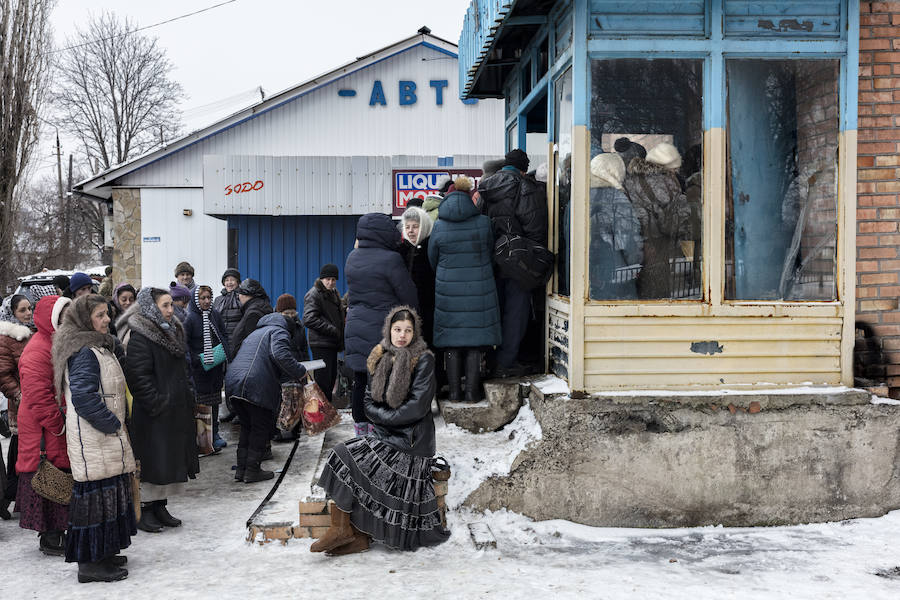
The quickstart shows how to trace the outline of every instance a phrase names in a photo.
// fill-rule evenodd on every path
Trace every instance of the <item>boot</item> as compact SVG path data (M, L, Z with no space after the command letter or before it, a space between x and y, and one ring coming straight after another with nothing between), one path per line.
M274 472L261 469L260 464L262 459L262 455L259 451L248 450L246 467L243 480L246 483L253 483L274 478Z
M354 541L355 531L350 521L350 514L339 509L336 505L332 505L331 512L331 523L330 527L324 536L314 543L310 547L311 552L327 552Z
M65 533L58 531L44 532L39 534L39 548L42 553L49 556L64 556L65 552Z
M235 471L234 479L237 481L243 481L244 477L247 460L247 449L238 448L236 453L237 461L237 465Z
M155 513L155 502L149 502L145 503L141 502L141 517L137 524L137 528L144 532L155 533L162 531L163 526L158 519Z
M469 403L481 402L481 382L480 378L481 358L481 351L470 349L466 355L465 366L465 374L466 378L465 387L465 401Z
M155 501L153 510L158 520L163 526L172 528L180 526L183 522L181 520L174 517L168 512L166 506L168 501L166 500Z
M369 550L370 543L369 536L354 529L354 535L352 541L327 552L327 555L332 556L339 556L362 552Z
M107 557L103 559L106 563L114 567L124 567L127 563L127 557L123 555L112 555L114 556Z
M265 452L263 453L261 457L261 461L272 460L274 459L271 446L271 442L270 441L267 445Z
M462 356L459 350L447 351L445 356L447 376L448 380L449 394L448 400L451 402L460 402L462 399Z
M127 570L123 568L112 565L103 560L96 562L78 562L78 580L80 583L97 582L109 582L121 580L126 578L128 574Z

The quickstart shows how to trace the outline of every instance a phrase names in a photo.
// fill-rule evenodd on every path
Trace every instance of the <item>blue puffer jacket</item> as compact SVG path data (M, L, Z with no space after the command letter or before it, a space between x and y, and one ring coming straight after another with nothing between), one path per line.
M371 350L382 338L381 332L386 315L394 306L407 305L418 309L416 288L401 256L398 251L401 237L396 225L389 216L379 213L369 213L361 217L357 225L358 247L349 254L345 267L349 298L345 330L345 362L353 371L366 372L366 361Z
M200 355L203 351L203 317L197 302L197 291L189 304L187 319L183 322L191 367L191 373L194 384L195 391L198 396L204 396L221 392L224 379L225 363L220 364L209 370L204 370ZM218 311L210 309L211 340L213 348L222 342L227 357L229 353L228 338L224 321Z
M307 370L293 357L291 345L291 332L286 318L281 313L271 313L260 319L255 330L245 339L233 361L229 363L225 378L226 393L229 397L234 396L266 409L276 411L281 403L281 382L292 379L299 380L305 376Z
M436 348L460 348L498 345L501 341L501 322L492 264L493 238L490 218L481 214L467 193L457 191L449 194L440 205L439 216L429 240L429 258L436 274L435 293L434 344Z

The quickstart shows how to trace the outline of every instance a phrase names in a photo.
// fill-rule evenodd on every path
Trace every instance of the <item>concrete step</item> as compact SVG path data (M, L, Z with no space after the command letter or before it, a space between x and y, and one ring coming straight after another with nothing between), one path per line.
M530 386L527 380L510 379L490 380L483 382L484 399L476 403L441 401L439 403L441 413L445 422L454 424L473 433L480 433L498 430L513 420L516 416L523 403L523 398L527 396Z

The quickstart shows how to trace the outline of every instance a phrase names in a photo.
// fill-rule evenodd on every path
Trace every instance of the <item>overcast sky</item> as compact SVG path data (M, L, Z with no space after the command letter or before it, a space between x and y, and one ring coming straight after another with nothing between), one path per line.
M412 35L423 25L430 27L433 34L457 44L468 0L352 0L313 2L306 0L237 0L232 3L142 32L156 37L175 67L171 76L183 85L188 97L183 104L187 129L195 129L251 103L259 97L252 92L259 85L270 95ZM58 0L52 19L56 44L61 48L77 28L84 28L92 15L108 10L130 18L138 26L145 26L218 4L221 0L155 0L147 2L102 0ZM38 162L44 167L56 165L51 150L42 149ZM64 155L72 150L63 147Z

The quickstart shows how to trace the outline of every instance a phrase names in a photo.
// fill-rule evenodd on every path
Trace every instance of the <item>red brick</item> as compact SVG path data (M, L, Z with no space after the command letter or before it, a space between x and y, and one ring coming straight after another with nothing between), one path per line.
M869 220L873 220L877 218L877 209L857 209L857 221ZM885 210L890 210L889 208Z
M749 405L748 413L754 414L759 413L762 409L760 403L757 401L752 401Z
M888 142L873 142L869 143L858 143L858 152L861 154L892 154L896 152L897 148L896 143ZM898 112L900 114L900 104L897 104Z
M860 63L862 64L870 62L881 63L895 63L900 62L900 53L896 52L875 52L871 54L860 52Z
M879 217L883 220L900 220L900 209L880 209L879 213Z
M900 270L900 260L880 260L880 271L889 271Z
M893 14L895 15L891 15L891 24L894 25L900 25L900 14Z
M900 235L888 234L878 234L878 244L881 246L897 246L900 242Z
M870 182L857 182L857 194L863 194L875 192L875 184Z
M893 70L891 65L872 65L873 75L876 76L888 75L892 74Z
M863 195L858 197L858 205L863 206L897 206L897 195Z
M898 309L898 299L894 298L892 299L868 300L861 301L859 304L859 311L890 311Z
M872 325L877 325L880 321L880 313L858 313L856 316L856 320L860 322L866 323Z
M859 128L886 127L892 127L895 125L893 117L884 116L882 117L863 117L859 119Z
M856 287L856 294L857 298L875 298L879 297L879 288L874 286L868 287Z
M896 258L897 254L896 249L879 247L877 248L861 248L857 251L860 259L882 258Z
M885 181L876 183L876 192L900 192L900 181Z
M857 234L857 248L860 249L870 247L875 247L879 246L879 236L876 234Z
M891 221L877 221L873 222L862 222L858 224L858 231L861 233L869 233L876 232L880 233L893 232L897 231L897 222Z
M896 166L900 165L900 156L896 155L887 155L885 156L880 156L874 157L876 161L876 166Z
M900 338L889 338L882 341L882 347L887 350L900 350Z
M891 23L891 15L887 14L861 14L860 21L861 26L880 25Z
M873 328L875 334L881 337L890 336L900 336L900 325L888 325L884 326L878 325Z
M885 89L896 88L900 87L900 79L896 78L888 77L880 77L873 80L873 87L876 89Z
M900 12L900 2L871 2L871 14L890 12Z
M862 285L873 284L885 284L896 283L898 282L897 273L876 273L872 274L864 274L860 275L859 280Z
M888 324L900 323L900 312L894 310L886 311L879 314L880 319L881 323ZM896 300L898 298L893 298Z
M875 138L878 140L896 140L900 138L900 134L894 129L875 129ZM900 99L900 90L892 92L899 101Z
M875 162L875 157L871 156L861 156L857 158L857 167L870 167L874 166Z
M900 297L900 286L881 286L871 289L877 289L880 297Z
M873 85L871 79L863 79L866 78L872 77L873 73L873 65L860 65L859 68L860 85L860 89L872 89Z
M878 261L857 261L856 265L856 269L857 273L868 272L874 272L878 271Z
M896 174L894 169L860 169L857 173L858 180L866 181L867 180L890 180L895 179ZM873 158L872 156L867 158Z
M900 36L900 27L876 27L871 30L871 36L874 38L886 38L891 39ZM868 49L876 49L874 48L865 48Z
M860 50L892 50L891 38L890 40L883 36L881 37L877 37L873 39L860 39Z

